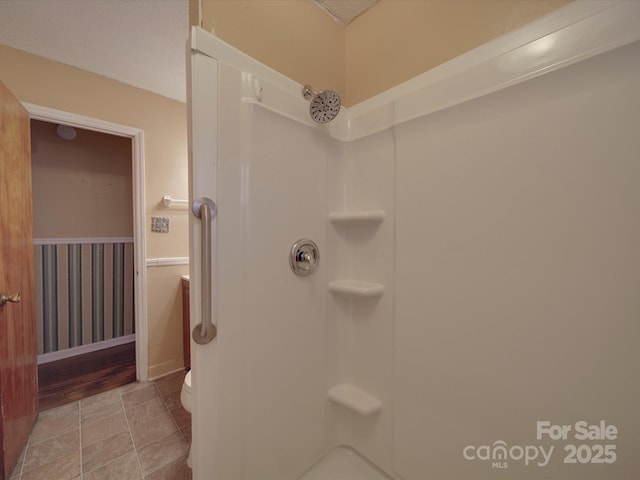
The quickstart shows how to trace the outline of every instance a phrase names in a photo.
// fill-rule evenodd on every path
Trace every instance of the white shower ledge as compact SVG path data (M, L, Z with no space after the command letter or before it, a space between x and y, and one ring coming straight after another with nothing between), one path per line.
M341 384L332 388L328 393L329 398L333 401L350 409L361 415L366 416L371 415L381 410L382 406L382 402L377 398L366 392L352 385L346 384Z
M329 283L329 291L337 295L349 298L371 298L381 296L384 292L384 286L378 283L362 281L353 279L339 279Z
M335 225L349 225L372 224L382 222L385 218L385 212L382 210L364 210L360 211L355 211L333 212L329 214L330 221Z

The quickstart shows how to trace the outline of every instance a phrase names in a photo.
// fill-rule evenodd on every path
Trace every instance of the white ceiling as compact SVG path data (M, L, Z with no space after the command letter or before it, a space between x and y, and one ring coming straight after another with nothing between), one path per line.
M0 0L0 43L100 74L180 101L186 101L186 87L185 54L189 27L188 12L188 0ZM0 68L10 67L3 64Z
M315 0L317 4L318 4L332 16L345 25L346 25L359 15L370 8L380 0Z
M185 54L189 28L188 9L189 0L0 0L0 43L105 76L182 102L186 101L186 74ZM358 15L375 4L379 0L316 0L321 7L345 25Z

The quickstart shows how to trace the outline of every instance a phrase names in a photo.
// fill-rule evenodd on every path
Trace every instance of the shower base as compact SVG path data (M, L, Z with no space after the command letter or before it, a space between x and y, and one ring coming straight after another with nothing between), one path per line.
M300 480L392 480L392 479L357 452L349 447L341 446L335 448L328 453L317 463L298 479Z

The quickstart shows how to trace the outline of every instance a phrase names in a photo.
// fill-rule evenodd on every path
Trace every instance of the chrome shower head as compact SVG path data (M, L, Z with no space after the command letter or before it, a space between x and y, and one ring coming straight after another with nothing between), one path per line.
M317 123L323 124L332 121L339 113L341 105L341 100L337 92L330 90L325 90L318 93L314 92L310 85L305 85L303 89L303 97L311 101L309 110L311 118Z

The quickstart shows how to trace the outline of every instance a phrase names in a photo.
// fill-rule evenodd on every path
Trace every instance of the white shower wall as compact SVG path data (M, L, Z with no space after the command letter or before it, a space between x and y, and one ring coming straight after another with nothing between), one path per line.
M327 421L328 443L332 445L352 445L383 469L390 472L391 459L393 355L394 245L394 203L395 139L391 129L345 144L343 157L329 165L331 184L335 190L329 197L329 212L351 212L384 211L385 221L341 224L330 223L328 233L328 267L330 280L347 279L378 283L384 286L384 293L381 297L367 298L348 298L330 293L327 299L327 341L328 389L340 384L352 385L378 398L383 404L382 410L373 416L362 416L345 407L332 402L327 405Z
M395 357L393 470L403 478L420 479L426 471L435 478L492 478L492 462L463 459L462 452L466 445L492 445L500 439L509 445L555 447L548 465L538 467L542 454L531 464L508 458L510 478L630 478L640 470L640 461L630 452L640 444L637 409L640 387L628 380L637 376L640 361L637 289L640 282L640 223L638 219L640 169L637 127L640 121L639 71L640 44L636 43L510 88L397 127ZM567 445L616 445L616 463L564 463ZM576 422L614 424L621 433L616 440L584 441L575 440ZM538 420L573 426L567 440L537 439Z
M212 369L193 367L200 382L208 381L211 370L215 370L215 400L206 410L217 417L207 433L219 432L216 452L207 452L219 478L264 478L264 471L285 478L295 478L318 458L325 445L324 415L326 388L325 309L327 224L317 220L325 217L327 209L327 160L339 153L339 143L326 135L243 99L243 90L252 81L232 66L219 63L216 74L221 92L218 107L221 117L215 150L220 159L215 176L203 179L203 189L211 188L213 182L217 191L205 194L215 199L218 207L214 245L216 267L214 281L216 296L214 307L218 330L216 359L212 361ZM292 275L287 257L292 244L300 238L310 238L317 242L322 254L320 268L306 279ZM194 430L204 424L195 421Z
M632 478L640 466L633 453L640 441L636 404L640 403L640 387L634 382L640 362L637 287L640 282L640 223L637 215L640 141L634 131L640 122L639 72L640 44L621 26L640 11L628 1L609 24L608 48L578 46L576 52L562 51L564 30L549 35L560 47L531 64L523 61L528 40L545 36L537 32L509 36L502 52L482 63L472 51L468 75L456 62L428 78L423 87L400 90L342 112L330 126L319 127L309 120L299 86L197 29L192 38L192 90L191 197L212 197L218 205L214 236L214 314L219 336L209 345L193 347L195 480L295 480L335 445L350 445L394 478L403 480L494 478ZM616 462L564 464L566 440L536 439L536 421L573 425L579 420L617 425L618 439L572 443L616 445ZM465 447L500 442L556 449L547 465L529 465L512 458L504 465L464 456ZM312 276L298 278L289 270L288 255L292 243L305 236L320 247L320 266ZM366 416L327 397L336 385L352 385L381 402L381 410ZM192 324L200 317L199 221L192 221ZM382 296L345 296L330 292L330 282L356 279L384 287ZM339 222L328 220L334 212L385 212L383 221ZM569 63L624 43L628 45L506 89L549 66ZM593 32L591 16L566 22L569 28ZM491 74L497 78L493 88L486 87ZM523 52L513 50L519 37ZM552 21L547 32L559 30Z

